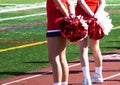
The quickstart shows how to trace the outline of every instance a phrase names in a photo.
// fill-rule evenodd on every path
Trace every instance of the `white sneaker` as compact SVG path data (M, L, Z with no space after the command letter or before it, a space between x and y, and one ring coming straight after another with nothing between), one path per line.
M82 83L82 85L92 85L91 80L89 83L87 79L84 79Z
M92 83L96 84L100 84L104 82L103 80L103 76L97 73L95 73L93 77L91 79Z

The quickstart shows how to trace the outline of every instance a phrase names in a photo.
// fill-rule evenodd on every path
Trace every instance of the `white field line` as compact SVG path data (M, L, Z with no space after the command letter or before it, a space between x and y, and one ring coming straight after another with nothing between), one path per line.
M6 6L4 5L8 6L12 6L16 5L17 6L25 5L29 6L34 4L0 4L0 6ZM105 5L112 6L120 6L120 4L107 4ZM47 3L45 2L41 3L33 3L36 5L40 5L38 4L42 5L40 4L44 5L43 4L45 5ZM75 4L78 2L74 0L72 2ZM45 7L46 6L44 6L44 7Z
M0 10L0 13L8 12L15 11L24 10L36 8L46 7L44 6L47 4L43 3L39 6L38 4L19 4L19 5L15 7L19 7L17 8L6 9ZM22 16L13 17L0 19L0 21L11 20L16 19L25 18L33 16L45 15L47 13L44 13L40 14L35 14ZM107 6L116 6L120 5L120 4L107 4ZM28 5L29 6L30 5L30 7L25 7ZM12 5L17 5L15 4L10 4ZM22 8L18 6L20 6L24 7ZM0 5L4 5L4 4L0 4ZM9 5L9 4L5 4L7 5ZM75 3L75 2L74 1L74 3ZM38 6L37 7L37 5L38 5Z
M50 72L45 72L41 74L28 77L17 80L6 83L2 84L3 85L7 85L19 82L33 78L40 76L41 76L51 73L53 71L48 71Z
M36 16L46 15L46 13L39 13L37 14L33 14L29 15L19 16L7 18L0 19L0 21L11 20L24 18Z
M26 10L30 9L41 8L46 6L34 6L32 7L28 7L18 8L8 9L0 10L0 13L2 13L14 11Z
M44 73L32 76L20 79L6 83L2 84L3 85L7 85L12 84L18 82L19 82L33 78L40 76L43 76L52 72L53 71L47 71L49 72L44 72ZM71 65L70 64L69 68L74 67L80 65L80 63L75 64Z
M119 76L120 76L120 73L117 73L119 74L112 75L105 78L103 79L106 80L112 78Z
M106 6L120 6L120 4L106 4Z
M41 3L37 3L31 4L0 4L0 6L18 6L25 5L29 6L32 5L42 5L47 3L45 2Z
M52 72L53 71L47 71L49 72L44 72L44 73L32 76L21 79L13 81L7 83L1 84L4 85L8 85L19 82L23 81L34 78L39 76L43 76ZM105 80L119 76L120 76L120 73L114 75L112 75L105 78L103 79ZM71 65L68 67L70 68L74 67L82 64L79 63Z
M46 7L46 3L42 3L42 4L18 4L18 7L17 7L17 4L0 4L0 5L16 5L16 7L15 8L7 8L6 10L4 6L3 9L0 10L0 13L4 13L4 12L11 12L12 11L28 10L28 9L43 8L44 7L45 8ZM106 6L120 6L120 4L106 4ZM76 1L73 1L75 5L76 4ZM27 7L26 6L27 5ZM29 6L30 6L30 7ZM17 8L16 7L17 7Z
M45 7L46 3L44 1L43 3L33 4L10 4L11 5L15 5L17 6L12 6L11 8L8 6L8 8L6 7L7 8L6 10L4 6L2 10L0 8L0 13L9 12L14 11L25 10L29 9L40 8ZM35 16L47 15L45 14L47 13L43 13L39 14L41 13L37 14L27 15L22 16L18 16L14 17L4 18L0 19L0 21L11 20L17 19L30 17ZM1 5L9 5L9 4L0 4Z

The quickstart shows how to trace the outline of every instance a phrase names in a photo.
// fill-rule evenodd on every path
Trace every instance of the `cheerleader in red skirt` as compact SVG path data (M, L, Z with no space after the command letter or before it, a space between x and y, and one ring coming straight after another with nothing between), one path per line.
M88 38L85 38L85 39L79 42L80 53L80 57L82 69L84 77L84 79L82 85L92 85L92 83L103 83L102 68L102 56L99 45L99 39L91 38L89 38L89 44L93 54L95 62L95 71L93 77L90 77L89 69L88 54ZM78 0L77 3L75 10L76 11L76 15L80 15L84 16L84 19L95 18L99 18L97 17L102 16L102 11L104 11L105 5L105 0Z
M75 10L74 6L71 1L72 0L47 0L46 9L47 7L47 21L48 19L47 27L47 31L46 35L47 37L48 51L48 55L50 63L52 67L54 81L54 85L68 85L68 79L69 71L67 62L66 57L66 39L62 37L61 36L60 30L58 25L56 24L56 20L62 17L69 17L69 14L71 17L71 14L75 14Z

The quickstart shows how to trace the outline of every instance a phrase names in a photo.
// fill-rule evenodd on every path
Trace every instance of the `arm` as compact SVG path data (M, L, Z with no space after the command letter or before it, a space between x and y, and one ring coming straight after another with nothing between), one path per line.
M62 4L61 0L53 0L54 2L58 7L64 16L65 15L65 16L69 16L69 13L74 11L73 6L71 2L71 0L67 0L67 7L68 7L68 10L66 9L66 7ZM74 13L76 13L74 12ZM69 10L69 11L68 11Z
M87 4L86 4L85 0L78 0L78 1L80 5L84 10L88 15L89 13L89 16L93 17L94 15L94 14Z
M99 6L95 14L95 16L96 18L98 14L99 15L100 12L104 10L106 2L105 4L105 0L99 0Z
M71 0L67 0L67 6L69 14L74 14L75 16L75 9L74 5Z

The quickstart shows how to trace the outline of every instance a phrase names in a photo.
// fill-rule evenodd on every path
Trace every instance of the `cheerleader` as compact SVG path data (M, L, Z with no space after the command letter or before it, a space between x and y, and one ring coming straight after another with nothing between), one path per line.
M62 37L61 38L61 33L59 27L56 23L56 20L62 17L66 17L73 16L70 14L75 14L75 10L74 6L71 1L72 0L47 0L46 9L47 7L47 21L48 19L47 27L47 31L46 35L47 37L48 51L48 55L50 63L52 67L53 76L54 80L54 84L52 85L68 85L68 82L69 70L66 58L66 39Z
M89 33L89 30L93 29L92 28L90 29L88 28L88 36L92 36L92 37L89 37L89 44L93 54L95 63L95 71L93 77L90 77L89 67L88 56L88 37L83 40L79 42L80 53L80 57L82 69L84 77L84 79L82 83L82 85L92 85L92 83L103 83L104 81L103 82L102 67L102 56L101 51L99 45L99 39L103 37L104 37L104 35L108 34L110 30L110 29L107 29L107 27L109 28L109 27L111 28L112 26L111 21L108 16L108 14L104 11L105 5L105 0L77 0L77 4L75 9L76 13L76 15L82 15L87 21L91 18L97 19L96 24L99 24L102 28L106 28L101 30L103 31L102 37L98 38L99 34L95 35L94 37L91 35L94 35L94 32L93 34ZM95 28L97 29L98 28L94 27ZM106 25L104 24L107 24L107 26ZM89 27L93 27L91 26L90 26ZM106 20L108 21L105 21Z

